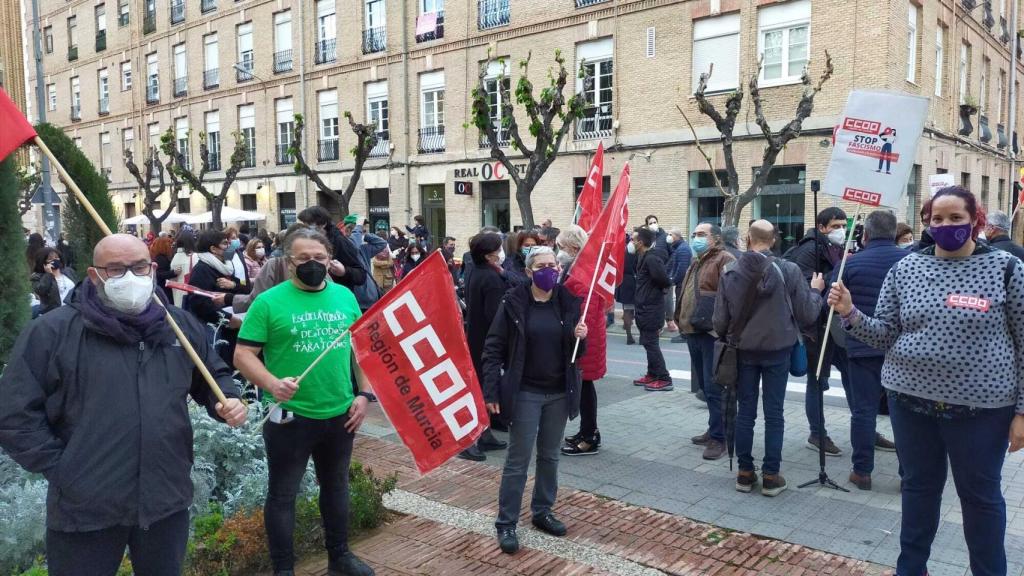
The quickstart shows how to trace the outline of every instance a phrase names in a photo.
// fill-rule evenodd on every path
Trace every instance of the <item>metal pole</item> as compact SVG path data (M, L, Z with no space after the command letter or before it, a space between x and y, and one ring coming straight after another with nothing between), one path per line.
M1016 174L1016 153L1014 149L1015 141L1017 106L1017 100L1018 96L1016 87L1017 71L1017 52L1019 44L1019 39L1017 31L1018 21L1018 0L1012 0L1011 30L1011 40L1009 92L1010 96L1009 103L1009 136L1011 140L1008 153L1010 160L1009 164L1010 170L1008 204L1000 209L1005 209L1008 214L1012 213L1014 200L1016 192L1013 184L1019 180Z
M303 117L303 121L307 123L310 116L307 109L306 90L306 72L305 47L306 36L305 33L305 19L304 10L305 2L298 2L299 8L299 26L300 32L299 39L299 69L300 91L299 95L300 99L301 113ZM308 185L308 178L300 177L299 180L304 204L303 208L310 207ZM309 134L308 129L302 141L302 153L304 158L309 158ZM280 206L278 203L279 222L281 221ZM296 215L298 212L298 203L296 203Z
M55 193L51 185L50 164L48 157L44 153L41 163L41 178L39 190L42 197L44 220L44 231L51 241L53 245L57 245L61 231L61 224L54 208ZM41 27L39 15L39 0L32 0L35 68L36 82L37 117L39 123L46 123L46 97L43 71L41 37Z

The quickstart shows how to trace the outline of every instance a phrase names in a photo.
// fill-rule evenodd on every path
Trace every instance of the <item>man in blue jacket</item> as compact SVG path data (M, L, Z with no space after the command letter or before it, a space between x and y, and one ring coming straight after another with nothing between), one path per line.
M867 345L848 335L847 340L848 369L850 380L848 401L852 412L851 425L852 471L848 480L862 490L871 490L871 476L874 466L874 450L895 451L895 447L890 441L876 434L876 421L882 389L881 374L885 352ZM868 215L864 223L864 249L848 258L842 280L847 289L851 292L854 303L864 314L873 315L883 281L891 267L910 252L895 245L897 222L895 215L886 210L877 210ZM833 273L831 282L837 281L838 267Z

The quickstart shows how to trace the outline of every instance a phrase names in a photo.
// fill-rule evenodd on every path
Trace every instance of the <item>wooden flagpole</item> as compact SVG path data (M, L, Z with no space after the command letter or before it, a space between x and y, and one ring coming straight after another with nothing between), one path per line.
M585 323L591 302L593 293L596 285L596 280L600 273L600 268L603 262L603 255L605 252L605 248L608 242L602 241L597 261L596 261L594 274L591 280L581 319ZM581 339L577 337L574 347L571 363L575 363L576 361Z
M350 333L350 329L346 329L327 346L320 354L305 370L294 382L297 386L329 352L338 346L345 337ZM281 402L275 402L271 407L266 416L260 422L261 426L266 423L273 411L280 407Z
M844 251L836 281L841 283L847 260L852 247L854 230L857 223L860 219L862 205L858 203L858 208L853 221L853 225L850 229L844 247ZM815 373L818 380L820 381L823 368L829 333L835 310L834 306L830 306L824 333L822 340L817 368ZM826 279L826 297L831 288Z
M107 236L113 235L113 233L97 212L90 202L70 176L42 139L37 134L34 138L34 143L53 165L61 178L72 191L78 201L85 209L103 233ZM223 404L228 401L223 392L183 332L154 291L153 300L165 310L165 317L185 351L200 372L219 402Z

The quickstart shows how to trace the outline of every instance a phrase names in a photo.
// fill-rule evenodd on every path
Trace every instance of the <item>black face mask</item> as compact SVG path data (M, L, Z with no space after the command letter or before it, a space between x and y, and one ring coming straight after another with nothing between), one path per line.
M318 288L325 280L327 273L327 266L314 260L310 260L296 267L296 278L305 285L314 288Z

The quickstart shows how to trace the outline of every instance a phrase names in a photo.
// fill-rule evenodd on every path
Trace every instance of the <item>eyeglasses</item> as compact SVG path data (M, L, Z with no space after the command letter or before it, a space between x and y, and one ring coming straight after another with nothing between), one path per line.
M150 261L136 263L130 266L126 266L121 264L114 264L104 267L96 266L95 269L104 271L108 279L115 279L123 277L127 272L130 269L135 276L141 277L150 275L152 265Z
M301 265L307 263L311 261L315 261L322 264L327 265L331 260L330 256L324 255L324 256L309 258L301 258L291 257L291 260L297 265Z

